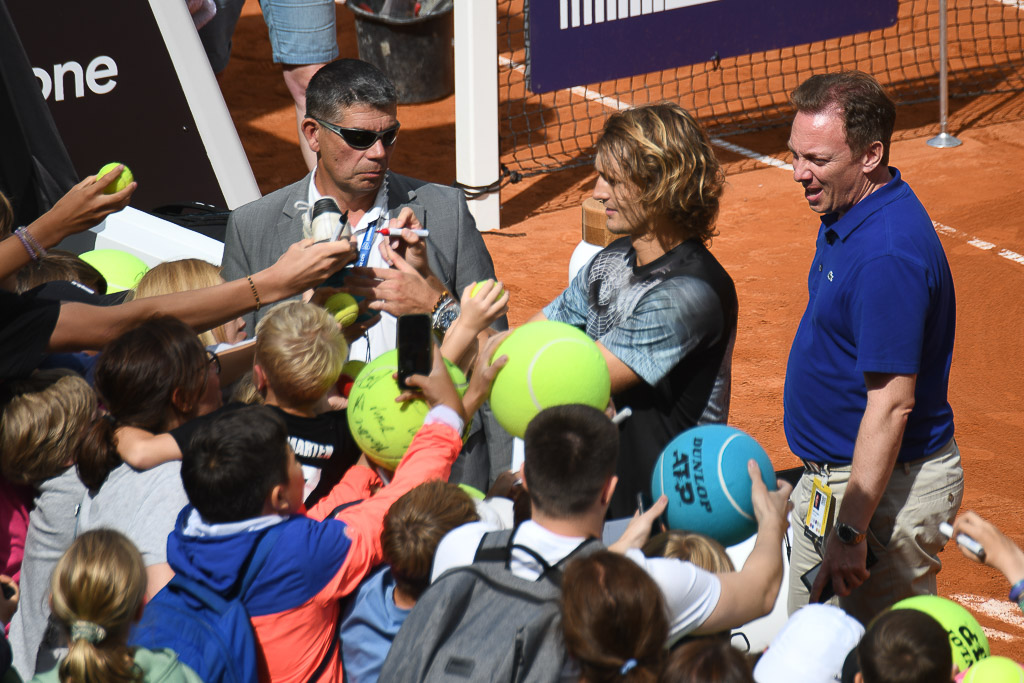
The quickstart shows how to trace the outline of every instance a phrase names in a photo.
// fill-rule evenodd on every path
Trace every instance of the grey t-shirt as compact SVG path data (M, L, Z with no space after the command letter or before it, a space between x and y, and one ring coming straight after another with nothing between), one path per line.
M80 515L79 532L100 528L114 529L126 535L139 549L146 567L166 562L167 537L173 529L178 513L188 502L180 477L180 461L166 463L145 471L137 471L125 463L112 470L96 495L85 494Z
M20 581L21 600L10 625L10 642L13 651L15 668L24 680L28 680L38 671L46 671L56 664L66 645L55 628L48 629L50 613L48 599L50 577L57 562L76 536L76 516L86 490L79 479L75 468L71 467L59 475L39 484L34 508L30 514Z

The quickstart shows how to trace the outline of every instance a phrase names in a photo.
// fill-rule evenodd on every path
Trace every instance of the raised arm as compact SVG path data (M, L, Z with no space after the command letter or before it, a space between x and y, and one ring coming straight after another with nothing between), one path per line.
M900 448L906 423L915 403L916 375L897 375L866 372L867 401L856 439L849 483L836 517L836 524L842 522L862 531L867 530L891 476ZM810 601L815 602L829 579L837 595L845 596L867 579L869 572L866 568L867 541L851 544L844 544L836 537L834 524L824 552L821 570L810 593Z
M63 305L48 347L49 351L66 351L98 348L147 319L159 315L173 316L200 330L206 330L238 317L243 313L300 293L320 283L354 257L352 246L346 241L313 244L309 239L294 244L270 267L251 276L208 288L135 300L118 306L100 307L77 303Z
M779 479L776 491L768 491L762 481L760 471L755 461L751 460L747 465L752 482L752 501L758 528L755 544L741 570L717 575L721 583L721 596L709 618L696 629L696 633L715 633L734 628L767 614L773 609L781 586L783 572L782 553L782 541L788 525L787 519L790 507L789 496L793 487Z
M38 246L48 249L58 244L66 237L86 230L98 224L111 213L121 210L128 205L131 196L138 184L134 182L119 192L105 195L102 190L119 175L123 167L119 166L100 178L89 176L73 187L48 211L26 227L29 248L14 234L0 242L0 280L7 278L32 260L28 249Z

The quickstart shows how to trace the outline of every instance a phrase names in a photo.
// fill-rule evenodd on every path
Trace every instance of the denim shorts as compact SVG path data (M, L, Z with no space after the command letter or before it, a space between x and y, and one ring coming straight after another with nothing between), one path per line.
M334 0L260 0L262 11L269 33L274 62L289 65L301 65L327 63L337 58L339 54L337 43Z

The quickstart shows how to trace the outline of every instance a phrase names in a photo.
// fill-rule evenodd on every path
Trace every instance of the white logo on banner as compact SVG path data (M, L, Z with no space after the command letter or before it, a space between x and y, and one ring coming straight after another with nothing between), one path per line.
M654 13L673 10L695 5L721 1L722 0L560 0L560 28L565 29L579 27L579 26L631 18Z
M93 93L99 95L108 93L116 87L117 81L113 79L118 75L116 62L110 57L101 55L91 60L84 69L80 63L73 61L53 65L52 73L37 67L33 67L33 73L39 81L43 98L47 101L52 93L56 102L64 101L71 93L66 89L70 86L75 98L84 98L86 86Z

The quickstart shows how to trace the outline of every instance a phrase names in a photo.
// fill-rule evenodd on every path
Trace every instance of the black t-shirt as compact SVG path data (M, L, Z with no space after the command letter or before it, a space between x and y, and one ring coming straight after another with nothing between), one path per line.
M303 467L306 479L310 480L310 467L319 470L319 482L305 500L307 507L312 506L327 494L341 479L349 468L356 463L360 455L360 450L352 438L347 423L346 410L329 411L312 418L291 415L275 407L275 411L283 417L288 431L288 438L298 461Z
M0 290L0 381L13 378L25 377L38 367L46 354L50 339L55 329L60 310L60 302L27 298L12 292Z
M268 406L285 420L289 443L295 452L297 461L302 465L307 483L313 477L318 477L318 481L304 501L307 507L312 506L327 494L339 482L346 472L359 459L360 451L349 433L345 410L329 411L312 418L292 415L274 406ZM182 451L186 448L198 426L224 412L244 407L245 404L233 402L208 415L194 419L174 429L170 433Z

